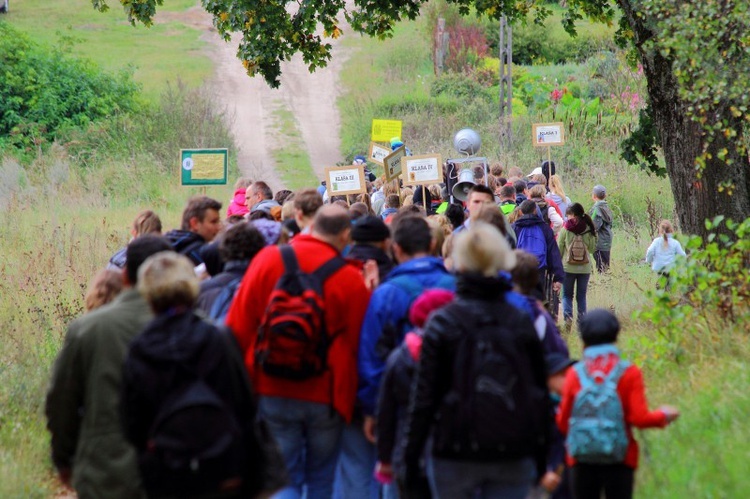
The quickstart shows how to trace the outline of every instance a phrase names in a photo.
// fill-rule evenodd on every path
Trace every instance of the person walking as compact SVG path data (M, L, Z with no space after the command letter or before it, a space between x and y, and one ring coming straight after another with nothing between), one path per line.
M594 258L596 262L597 272L602 273L609 271L612 242L613 238L612 231L613 213L606 200L607 192L604 186L600 185L595 185L592 191L592 198L594 202L589 214L593 220L597 235L597 239L596 248L594 252Z
M587 289L590 276L593 268L590 255L595 250L597 243L597 236L593 220L585 212L583 206L579 203L573 203L567 209L566 220L558 237L558 245L563 264L564 273L563 286L563 316L567 326L572 325L573 315L573 299L575 294L577 309L577 319L579 323L586 313L587 303Z
M649 247L646 254L646 261L651 264L651 269L660 276L666 278L665 289L668 291L670 287L670 271L675 263L677 256L686 257L686 254L680 242L673 238L674 232L674 228L672 224L669 220L661 220L659 227L659 237L655 238Z

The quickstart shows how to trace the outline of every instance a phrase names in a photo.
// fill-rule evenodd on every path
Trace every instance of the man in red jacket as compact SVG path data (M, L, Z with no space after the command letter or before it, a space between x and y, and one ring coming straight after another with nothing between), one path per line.
M643 428L663 428L678 418L678 410L669 406L663 406L653 412L648 409L642 373L638 367L622 360L619 351L615 346L620 326L616 317L608 311L601 309L589 311L579 325L581 338L584 344L582 366L586 375L599 384L605 382L597 376L609 377L617 367L624 368L615 388L621 403L627 441L624 458L621 462L605 463L577 462L574 456L567 455L567 464L572 467L572 491L576 499L599 499L603 490L607 499L631 499L633 494L634 472L638 464L638 445L633 436L632 427ZM567 436L571 429L571 416L575 416L574 411L577 396L582 389L582 382L575 368L567 370L559 411L556 416L558 428ZM568 450L570 454L570 440L566 440Z
M345 265L325 280L322 290L325 307L324 315L327 333L331 340L327 354L327 368L322 374L303 380L293 380L269 375L255 363L255 346L258 336L257 332L269 302L269 298L284 270L280 249L271 245L258 253L245 274L226 318L226 323L233 331L244 354L246 365L259 399L259 413L269 426L283 453L293 486L301 496L305 486L307 498L330 498L340 446L340 438L345 422L351 419L357 387L357 355L361 325L369 300L369 294L360 269L352 265ZM349 241L351 226L347 210L335 205L325 205L314 217L310 236L302 233L294 239L292 246L302 273L311 273L340 254Z

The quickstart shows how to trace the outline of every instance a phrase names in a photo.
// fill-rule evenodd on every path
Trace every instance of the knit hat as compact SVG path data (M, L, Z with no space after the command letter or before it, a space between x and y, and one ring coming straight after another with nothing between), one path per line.
M620 327L619 322L615 315L609 311L604 309L595 309L588 312L581 320L579 326L580 335L583 342L588 346L612 343L616 342Z
M410 308L409 315L410 322L417 328L423 328L429 317L432 312L450 303L454 298L454 293L450 291L442 289L431 289L426 291L414 301Z
M382 219L379 217L371 215L359 217L353 225L351 236L353 241L358 242L374 242L383 241L390 237L390 231Z
M250 222L256 227L263 237L267 245L273 245L277 243L280 237L281 231L281 223L274 221L263 219L259 219Z
M395 151L395 150L404 145L403 141L398 137L393 137L390 142L391 148L391 149Z
M606 190L604 186L600 185L597 185L593 187L593 193L596 197L601 199L605 197L606 195Z

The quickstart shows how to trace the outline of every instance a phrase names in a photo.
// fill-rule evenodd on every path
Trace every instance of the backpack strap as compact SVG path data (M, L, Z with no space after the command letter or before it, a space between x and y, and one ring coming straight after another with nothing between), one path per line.
M320 282L322 284L330 277L345 265L346 261L340 256L336 255L318 268L318 269L313 272L313 274Z
M606 378L605 377L605 382L614 384L616 386L626 370L630 365L630 363L626 361L620 360L616 365L610 372Z
M580 384L582 389L586 389L592 387L594 383L593 378L588 374L586 370L584 361L578 361L573 367L577 373Z
M280 252L285 269L285 273L290 274L295 273L299 271L299 267L297 259L294 251L291 246L286 244L280 246Z

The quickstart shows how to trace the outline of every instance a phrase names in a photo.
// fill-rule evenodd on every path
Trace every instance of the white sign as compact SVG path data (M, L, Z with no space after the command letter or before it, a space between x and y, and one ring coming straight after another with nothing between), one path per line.
M403 165L404 185L429 185L442 182L442 162L440 154L429 155L409 156L402 159L401 164Z
M371 142L368 156L369 160L382 166L384 158L391 154L391 150L390 147L384 146L379 144L375 142Z
M332 167L326 168L327 187L329 196L338 195L356 194L365 192L366 189L364 177L364 165L350 165L341 167Z
M386 180L390 181L400 176L402 171L402 163L401 159L406 156L406 150L405 146L401 146L383 159L383 164L385 172Z
M539 123L532 126L532 140L534 146L558 146L564 144L564 123Z

